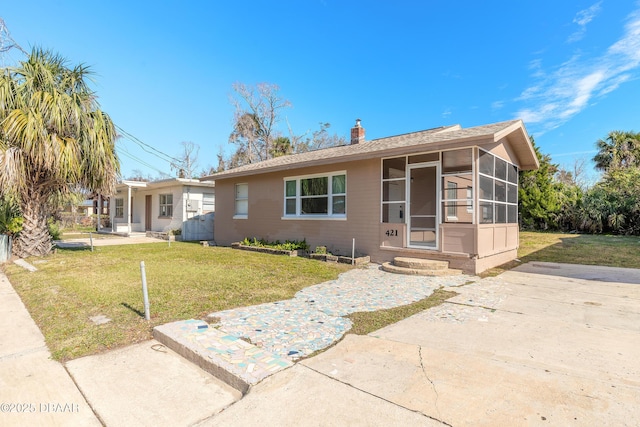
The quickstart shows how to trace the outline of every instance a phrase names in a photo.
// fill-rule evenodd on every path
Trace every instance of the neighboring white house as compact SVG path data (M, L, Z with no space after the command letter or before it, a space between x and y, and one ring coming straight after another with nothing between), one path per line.
M116 185L116 194L110 198L110 216L113 232L128 234L135 232L167 232L178 229L182 231L183 240L213 240L213 217L215 209L215 185L212 181L202 182L196 179L172 178L153 182L131 181L125 180Z

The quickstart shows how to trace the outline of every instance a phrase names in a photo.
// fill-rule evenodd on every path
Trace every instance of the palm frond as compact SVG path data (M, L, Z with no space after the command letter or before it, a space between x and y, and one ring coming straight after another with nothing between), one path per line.
M3 69L0 79L0 194L15 194L27 219L25 223L25 236L48 238L44 232L32 232L31 227L40 227L47 222L39 217L51 210L33 204L52 203L79 189L109 194L114 191L116 178L120 170L118 158L115 151L116 130L110 117L99 109L95 94L88 85L93 72L84 63L70 68L64 58L50 51L34 48L28 58L17 67ZM50 248L47 242L33 245L29 242L28 247Z

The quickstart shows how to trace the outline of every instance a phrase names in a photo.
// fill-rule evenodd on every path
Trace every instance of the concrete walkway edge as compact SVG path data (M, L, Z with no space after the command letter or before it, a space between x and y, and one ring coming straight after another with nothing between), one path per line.
M48 425L85 426L98 426L102 425L68 373L63 365L51 359L51 354L45 343L44 337L31 317L19 296L4 274L0 271L0 349L0 426Z

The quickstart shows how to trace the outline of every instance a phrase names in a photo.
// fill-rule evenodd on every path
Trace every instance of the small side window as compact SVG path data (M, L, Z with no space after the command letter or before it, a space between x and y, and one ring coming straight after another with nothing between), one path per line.
M236 184L235 189L235 216L245 218L248 216L248 183L243 183L241 184Z

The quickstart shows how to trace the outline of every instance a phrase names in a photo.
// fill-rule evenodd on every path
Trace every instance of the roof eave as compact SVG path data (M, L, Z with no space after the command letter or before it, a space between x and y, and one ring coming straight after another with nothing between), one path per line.
M531 139L522 120L517 120L516 122L495 134L495 140L496 142L503 138L506 138L510 140L513 146L514 150L518 156L520 161L519 170L534 170L538 169L540 165L536 154L532 144Z
M124 180L116 185L116 188L124 188L129 187L134 188L157 189L175 186L188 186L212 188L215 187L215 182L209 181L204 182L201 180L196 179L174 178L170 178L162 180L149 182L145 181L134 181Z
M496 131L489 131L485 133L454 137L446 140L447 132L463 131L462 127L456 126L448 127L436 133L445 136L444 140L432 141L427 141L413 145L405 145L390 148L366 150L354 153L346 153L341 156L332 156L301 161L236 171L232 170L222 172L200 178L204 181L211 181L256 175L323 165L341 163L364 160L374 158L381 158L418 152L446 150L453 148L462 148L498 142L506 138L512 146L519 161L519 168L523 170L538 169L539 163L528 134L521 119L502 123L504 127Z
M235 178L297 169L332 164L341 163L371 159L372 157L381 158L397 156L413 152L437 151L449 149L452 144L457 148L464 148L491 142L493 141L493 134L487 134L485 135L468 137L436 142L430 142L407 147L397 147L371 152L358 153L338 158L331 157L327 158L310 160L308 161L262 168L258 170L251 170L234 172L230 171L201 178L201 180L211 180Z

